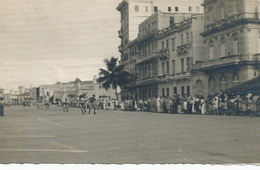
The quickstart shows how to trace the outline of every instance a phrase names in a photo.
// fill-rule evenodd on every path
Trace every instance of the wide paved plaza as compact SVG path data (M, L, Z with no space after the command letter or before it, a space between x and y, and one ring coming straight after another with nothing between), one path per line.
M203 115L164 114L160 113L136 112L129 112L104 110L98 110L98 115L83 115L78 108L70 108L69 112L63 112L61 107L53 106L48 110L39 110L35 107L14 106L5 108L5 115L0 118L0 164L13 163L56 163L60 164L64 163L102 164L139 164L143 163L154 164L163 164L167 163L176 164L223 164L260 163L260 117L227 116Z

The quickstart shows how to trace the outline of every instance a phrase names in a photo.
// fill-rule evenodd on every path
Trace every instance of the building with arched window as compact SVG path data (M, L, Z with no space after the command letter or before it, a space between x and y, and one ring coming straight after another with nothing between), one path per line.
M176 59L176 64L174 59L166 59L168 53L166 49L170 49L171 54L175 53L179 50L184 49L192 52L193 46L188 45L187 41L192 42L193 41L192 37L197 37L198 34L191 34L194 30L197 31L196 27L192 27L189 24L191 20L194 24L196 19L192 19L181 24L176 24L189 19L192 15L203 14L203 9L201 4L204 0L127 0L123 0L116 9L121 13L119 36L121 42L119 46L119 50L121 58L120 64L124 65L124 69L129 72L136 75L138 80L130 83L122 88L122 95L123 99L136 98L145 98L165 94L169 94L173 95L173 91L181 92L181 88L177 87L177 79L181 79L182 76L191 78L189 73L192 63L192 55L188 56L183 56ZM185 31L182 36L177 33L175 37L170 31L174 25L185 27ZM190 91L189 80L188 82L185 77L182 81L182 85L179 84L178 86L185 86L185 92ZM173 74L176 70L176 76L173 76L171 81L164 83L165 79L165 75ZM179 72L179 62L182 62L182 70ZM159 33L160 30L160 41L156 38ZM161 61L158 59L160 56L164 56ZM158 80L160 80L160 88L158 88ZM176 86L176 87L170 89L170 86ZM178 32L182 32L180 27ZM180 40L183 44L178 44ZM203 24L198 28L202 28ZM165 93L163 91L165 88Z
M170 1L172 0L124 0L119 5L117 9L121 14L121 27L119 34L121 41L119 48L121 55L121 65L125 65L125 70L130 72L136 75L137 80L122 88L122 95L126 98L144 98L156 96L167 96L171 97L174 94L201 94L205 96L221 92L259 76L260 71L260 3L256 0L204 0L204 2L197 0L193 0L186 3L182 0ZM202 3L203 10L194 10ZM187 3L191 5L187 9Z
M202 81L204 89L203 94L213 94L217 92L225 91L227 89L254 78L258 76L260 71L259 63L260 51L260 27L259 23L260 19L260 5L254 0L204 0L203 7L204 5L204 15L205 19L204 26L204 31L200 34L203 35L205 47L203 60L193 65L193 88L196 89L198 88L196 84L198 80Z

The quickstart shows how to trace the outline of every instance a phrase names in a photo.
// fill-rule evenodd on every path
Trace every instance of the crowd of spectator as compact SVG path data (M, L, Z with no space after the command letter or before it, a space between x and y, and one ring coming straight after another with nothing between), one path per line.
M128 100L120 101L116 99L108 99L106 98L96 100L96 108L106 110L136 111L153 112L175 114L198 114L229 115L256 116L260 116L260 96L256 94L250 93L242 95L237 94L225 93L218 93L214 95L209 95L205 97L201 95L187 95L185 94L181 96L176 94L172 97L153 97L137 100L132 99ZM89 108L89 103L83 100L79 101L74 100L68 103L69 107L80 107L84 105L85 108ZM47 103L41 102L37 102L37 109L49 108L51 106ZM58 105L63 106L63 102L59 102Z
M161 113L192 114L204 114L227 115L240 115L259 116L260 112L260 96L255 94L249 93L245 95L234 94L222 93L218 93L214 95L209 95L205 97L201 95L187 95L185 94L181 96L176 94L174 97L153 97L147 98L143 100L141 99L137 101L133 99L120 102L114 99L108 100L109 99L97 100L99 110L100 109L122 110L124 111L134 111L157 112Z

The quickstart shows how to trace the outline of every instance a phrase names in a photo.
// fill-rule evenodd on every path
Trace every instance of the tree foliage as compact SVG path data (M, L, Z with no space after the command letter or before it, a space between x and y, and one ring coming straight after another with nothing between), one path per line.
M108 89L111 85L114 90L115 88L116 96L117 94L117 87L122 87L122 86L127 84L131 81L133 76L128 72L126 71L124 71L124 66L122 65L118 65L118 58L112 57L110 58L112 59L105 59L104 61L106 65L107 69L106 70L101 68L100 69L99 73L99 77L97 80L98 83L102 83L102 86L106 89Z

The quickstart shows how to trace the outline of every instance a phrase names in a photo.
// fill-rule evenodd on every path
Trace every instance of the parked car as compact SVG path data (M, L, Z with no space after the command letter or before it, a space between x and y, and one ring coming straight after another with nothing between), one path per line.
M31 103L27 101L23 101L22 105L25 107L26 106L31 106Z

